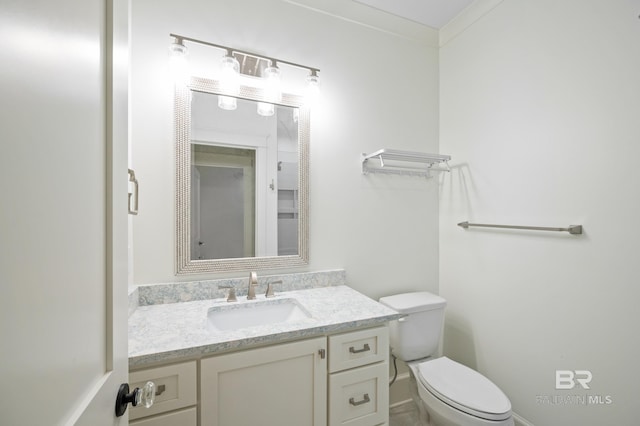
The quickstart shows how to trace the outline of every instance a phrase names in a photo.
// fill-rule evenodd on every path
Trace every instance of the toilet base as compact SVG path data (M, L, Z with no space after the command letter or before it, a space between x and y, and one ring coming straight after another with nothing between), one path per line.
M413 401L418 411L418 415L421 426L431 426L429 415L423 402L418 392L418 385L413 371L410 371L409 381L410 393Z

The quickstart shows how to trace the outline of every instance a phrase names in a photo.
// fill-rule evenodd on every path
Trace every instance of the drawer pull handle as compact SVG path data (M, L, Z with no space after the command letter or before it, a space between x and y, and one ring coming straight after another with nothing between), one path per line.
M370 402L370 398L368 394L366 392L363 396L363 399L360 401L355 401L355 399L353 397L349 399L349 404L354 405L352 406L357 406Z
M364 344L364 346L362 349L356 350L353 346L349 348L349 352L353 354L355 354L370 351L370 347L369 344Z
M157 396L161 395L166 390L166 386L163 384L158 386L155 395Z

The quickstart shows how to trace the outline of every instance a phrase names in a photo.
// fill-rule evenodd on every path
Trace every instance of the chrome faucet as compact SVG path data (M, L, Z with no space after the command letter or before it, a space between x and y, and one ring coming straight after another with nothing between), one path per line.
M257 276L256 272L250 272L248 288L247 300L252 300L256 299L255 288L258 285Z

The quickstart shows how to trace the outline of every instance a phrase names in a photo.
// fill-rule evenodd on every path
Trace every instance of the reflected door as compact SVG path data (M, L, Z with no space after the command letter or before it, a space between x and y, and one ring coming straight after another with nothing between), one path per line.
M191 216L192 260L237 258L255 256L255 230L256 226L255 199L255 150L194 144L192 148L192 209Z

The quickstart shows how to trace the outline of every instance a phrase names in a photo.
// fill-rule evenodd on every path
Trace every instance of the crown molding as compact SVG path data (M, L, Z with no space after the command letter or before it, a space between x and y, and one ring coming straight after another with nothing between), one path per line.
M355 1L333 0L281 0L287 3L349 22L419 43L429 47L439 48L439 37L438 30L416 22L393 15Z
M485 15L492 11L495 8L505 0L477 0L472 3L453 19L439 30L439 47L442 47L452 40Z

